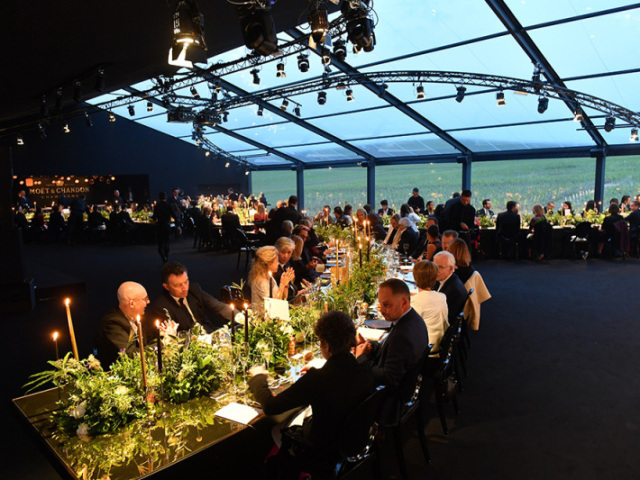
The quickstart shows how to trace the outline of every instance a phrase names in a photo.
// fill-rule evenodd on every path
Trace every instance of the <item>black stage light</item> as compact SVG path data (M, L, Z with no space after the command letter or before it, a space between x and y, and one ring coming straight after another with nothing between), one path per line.
M264 56L270 55L278 50L275 25L271 14L265 10L240 8L239 13L243 39L247 48L251 49Z
M331 64L331 57L330 52L328 48L324 46L322 46L320 50L322 60L322 64L326 66Z
M259 74L258 76L259 70L255 68L250 72L253 77L253 84L258 85L260 84L260 79Z
M497 102L497 106L502 106L506 105L506 102L504 94L501 90L500 92L497 93L496 98Z
M93 127L92 121L88 113L88 112L85 111L84 115L85 121L87 127Z
M130 116L135 116L135 109L133 105L129 105L128 108L128 112Z
M279 78L285 78L286 76L284 63L281 62L277 64L277 71L276 76Z
M294 112L296 116L301 117L301 108L298 104L294 109Z
M456 101L459 103L461 103L465 97L466 87L462 86L458 86L457 88Z
M638 140L638 130L634 128L631 131L630 141L635 142L639 141Z
M538 101L538 105L537 109L538 113L542 114L547 110L549 102L548 98L544 96L540 96Z
M346 91L346 93L347 101L350 102L354 101L353 90L349 88Z
M311 35L316 45L323 43L329 30L329 25L326 7L322 5L319 5L309 13L309 19L308 19L311 29Z
M97 71L96 77L95 90L99 92L102 92L105 88L105 72L103 68L99 68Z
M417 99L421 100L426 98L424 87L421 85L420 84L417 88Z
M111 112L109 112L108 118L109 122L115 122L116 120L116 119L115 115Z
M71 131L68 123L65 123L63 127L63 132L66 133L70 133L70 131Z
M44 124L38 124L38 126L39 134L42 139L46 139L47 135L46 136L46 131L43 125Z
M347 56L346 44L345 41L341 39L337 39L335 43L334 42L333 53L335 57L336 57L338 61L343 62L344 62Z
M220 93L222 89L221 85L219 84L221 83L216 82L214 86L215 90L216 93Z
M223 111L222 114L222 119L224 123L228 122L229 112L227 111Z
M259 116L263 116L263 107L261 106L259 106L257 111L257 115Z
M148 112L152 112L154 107L153 108L153 103L150 101L148 101L147 104L147 110Z
M24 145L24 141L22 136L23 135L19 133L17 136L16 143L16 144L20 146Z
M73 88L74 89L73 98L76 103L80 102L82 98L82 83L79 81L74 81Z
M286 111L289 104L288 100L284 99L280 108L281 108L282 111Z
M200 99L200 95L195 86L193 84L190 88L190 92L192 96L196 99Z
M615 118L610 116L607 116L605 120L604 129L607 133L608 132L612 131L615 127Z
M204 36L204 16L200 11L195 0L180 0L176 6L173 17L173 44L169 52L168 64L178 66L192 68L194 63L206 63L207 58L206 55L207 48Z
M298 67L299 69L302 73L306 73L309 69L309 64L308 55L301 53L297 58Z
M369 52L373 50L375 45L374 25L372 19L368 17L368 8L369 2L366 0L357 3L353 2L343 2L341 8L343 15L347 20L346 28L349 41L354 45L354 53L358 53L362 50Z
M576 122L581 122L584 120L583 113L580 107L579 107L575 110L574 115L575 115L573 121Z
M317 102L319 105L323 105L326 103L327 99L327 94L325 91L321 91L319 92L318 93Z

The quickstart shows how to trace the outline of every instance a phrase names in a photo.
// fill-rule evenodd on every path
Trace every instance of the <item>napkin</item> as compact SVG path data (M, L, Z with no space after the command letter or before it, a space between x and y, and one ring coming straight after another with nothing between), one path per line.
M247 425L256 417L260 414L255 408L242 404L233 402L214 413L215 415L225 419Z

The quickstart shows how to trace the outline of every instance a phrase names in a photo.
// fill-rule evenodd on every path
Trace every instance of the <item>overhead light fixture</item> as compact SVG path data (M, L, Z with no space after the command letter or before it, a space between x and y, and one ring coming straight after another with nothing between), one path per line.
M497 106L502 106L506 105L506 101L505 99L504 92L500 91L501 92L498 92L496 96L497 102Z
M575 109L574 116L575 114L573 121L576 122L582 122L584 119L582 111L580 107L579 107Z
M40 112L41 116L45 117L49 115L49 112L46 95L42 95L41 97L40 108Z
M228 122L229 112L227 111L223 111L222 114L222 118L224 123Z
M82 98L82 84L81 82L76 80L73 85L74 92L73 94L73 98L76 103L80 102Z
M68 134L69 132L70 134L70 128L68 123L65 123L63 127L63 132Z
M150 101L148 101L147 104L147 110L148 112L152 112L154 108L153 105L154 104Z
M93 127L93 124L91 118L88 113L88 112L85 111L84 114L85 123L87 127Z
M318 92L317 102L319 105L323 105L326 103L327 99L327 92L323 91L319 91L321 92Z
M465 97L466 87L462 86L458 86L457 88L456 101L459 103L461 103Z
M282 111L286 111L289 104L288 100L287 99L283 99L283 101L281 107L280 107Z
M420 84L417 88L417 99L421 100L426 98L424 87L421 85Z
M205 152L205 156L208 157L209 157L211 152L208 150L206 151Z
M284 63L281 62L277 64L277 72L276 74L277 78L285 78L286 76Z
M222 88L219 82L216 82L214 86L214 88L216 93L220 93L222 89Z
M638 130L634 128L631 131L630 141L634 142L638 141Z
M354 45L354 53L359 53L362 49L366 52L371 52L374 48L375 44L374 25L372 19L368 17L368 3L366 0L359 2L343 2L341 10L344 16L347 20L346 28L349 41Z
M17 140L16 141L17 145L21 146L24 145L24 141L22 136L23 135L19 133L17 136Z
M322 64L326 66L331 64L331 57L329 49L325 46L321 46L323 47L320 50L320 52L322 60Z
M192 68L194 63L206 63L206 54L207 48L204 36L204 17L196 4L195 0L182 0L177 3L173 17L173 44L169 51L168 64L181 67Z
M253 84L258 85L260 84L260 79L259 74L258 76L259 70L256 68L255 68L250 72L253 77Z
M105 70L102 68L98 68L96 76L95 89L96 91L101 92L105 89Z
M301 108L298 104L294 109L294 112L296 116L301 117Z
M347 56L346 42L342 39L338 39L334 44L333 49L333 53L337 60L341 62L344 62Z
M275 25L272 16L267 10L252 8L247 8L239 7L239 11L242 34L246 47L264 56L270 55L278 50Z
M615 117L609 116L605 119L604 129L607 133L608 132L612 131L615 127Z
M46 139L47 135L46 136L46 131L43 124L39 123L38 126L39 134L42 139Z
M311 28L311 35L316 45L324 42L329 29L329 25L326 7L320 4L310 11L308 20Z
M245 173L246 176L249 176L250 172L249 170L246 170Z
M193 84L190 88L190 92L193 97L197 99L200 99L200 95L195 86Z
M128 108L128 112L131 117L135 116L135 107L133 105L129 105Z
M548 97L544 96L540 96L538 100L538 105L537 109L538 113L542 114L546 111L548 107L549 101Z
M228 168L230 166L230 162L228 160L225 164L225 168Z
M111 112L109 112L108 119L109 122L115 122L116 120L116 119L115 115Z
M300 72L305 73L309 70L309 64L308 55L301 53L297 58L297 62Z
M263 116L263 107L261 104L258 108L257 113L258 116Z
M346 97L348 102L350 102L354 101L353 90L350 88L349 87L346 91Z

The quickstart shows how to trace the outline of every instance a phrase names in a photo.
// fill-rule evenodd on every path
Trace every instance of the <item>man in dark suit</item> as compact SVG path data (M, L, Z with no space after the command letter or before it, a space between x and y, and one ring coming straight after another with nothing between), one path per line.
M501 244L505 242L516 242L520 234L521 224L521 219L519 213L517 213L517 203L514 201L508 201L506 205L506 211L498 214L496 221L496 234Z
M268 371L262 366L252 367L249 371L251 378L249 385L251 392L262 406L267 415L279 414L297 407L312 405L313 416L304 420L301 434L312 446L312 458L304 458L314 468L311 472L315 478L330 478L331 470L335 475L335 461L341 434L345 433L342 426L347 416L374 390L374 381L371 368L356 361L350 351L355 345L356 331L352 320L346 313L331 311L323 314L314 327L314 332L319 339L321 353L327 362L320 368L311 368L291 386L274 397L268 385ZM279 466L284 467L291 464L306 472L309 465L298 463L301 459L291 459L288 450L284 444L275 461ZM317 468L326 467L327 476L321 475ZM292 476L283 474L282 478L298 478L299 471Z
M464 285L455 272L455 258L449 251L443 251L438 253L434 256L433 261L438 267L435 290L446 295L450 323L463 309L468 293Z
M232 319L232 310L230 306L218 300L202 290L197 283L190 284L187 270L185 266L175 261L164 265L162 271L162 276L164 291L153 303L151 309L154 317L164 321L172 320L178 324L178 331L190 330L197 322L209 333L219 328ZM212 319L207 315L212 314Z
M359 344L356 348L356 356L359 362L372 364L376 385L387 385L393 388L400 384L405 373L419 361L429 345L428 333L423 318L410 306L410 294L408 286L401 280L392 278L379 285L378 298L380 312L386 320L392 322L393 326L386 337L375 343L367 342L359 336Z
M120 194L119 190L114 190L113 195L113 197L111 203L112 207L114 207L119 206L123 208L125 205L124 201Z
M158 196L158 201L154 207L153 218L157 223L157 237L158 251L163 262L167 262L170 249L170 243L171 223L173 219L175 222L175 214L167 202L167 197L165 192L160 192Z
M378 211L378 215L383 216L391 216L395 213L393 209L388 206L388 201L385 199L380 202L381 207Z
M112 363L117 360L120 350L131 357L138 349L138 333L136 320L137 316L143 317L149 300L145 288L140 284L133 282L124 282L119 288L117 293L118 301L118 306L106 314L102 319L96 341L98 357L104 370L108 370ZM144 323L142 327L144 337L149 337L149 329L145 329Z
M23 211L28 211L31 207L32 206L30 200L26 195L26 194L25 190L19 190L18 195L17 206L22 207Z
M284 212L284 216L283 220L290 220L294 225L298 225L302 217L301 213L297 210L298 204L298 197L295 195L291 195L289 198L287 207L285 207Z
M637 200L630 203L629 207L630 207L631 212L625 219L629 224L629 235L631 243L632 251L635 251L634 248L637 244L640 238L640 204Z
M479 217L487 216L491 218L492 217L494 216L494 212L491 208L491 200L489 199L484 199L482 203L483 208L479 209L476 213L476 216Z
M407 204L412 207L415 213L423 213L425 209L424 199L419 194L419 190L417 187L412 190L412 196L408 199Z

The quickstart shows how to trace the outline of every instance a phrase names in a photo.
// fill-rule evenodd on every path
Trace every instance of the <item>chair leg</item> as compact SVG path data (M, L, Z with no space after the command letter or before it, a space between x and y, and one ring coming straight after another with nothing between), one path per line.
M239 268L240 261L242 252L242 248L239 248L238 252L237 263L236 270L240 269Z
M245 267L244 272L246 273L248 269L249 257L250 259L251 253L252 253L250 249L248 249L246 250Z
M448 428L445 414L444 409L444 393L440 391L440 387L436 386L436 404L441 423L442 427L444 433L448 435L449 431Z
M460 411L459 404L457 399L457 395L454 391L451 397L453 408L454 406L454 411L456 415L460 415Z
M404 455L402 443L402 435L401 424L399 424L393 428L394 443L396 451L396 455L402 478L408 480L408 475Z
M418 434L424 457L426 464L430 464L431 461L426 438L424 430L425 428L422 409L423 407L422 402L417 409L416 415L416 419Z
M468 372L466 366L466 347L465 349L464 347L457 350L458 354L458 358L459 364L460 364L465 377L468 377ZM461 339L460 344L460 346L463 346L463 343Z

